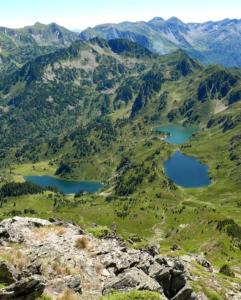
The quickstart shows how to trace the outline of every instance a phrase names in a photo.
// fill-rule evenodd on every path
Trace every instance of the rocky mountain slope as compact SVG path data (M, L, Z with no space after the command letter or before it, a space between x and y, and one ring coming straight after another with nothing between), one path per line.
M67 47L74 41L78 38L76 34L54 23L47 25L37 23L32 26L28 26L20 29L13 29L2 27L0 27L0 78L11 72L17 69L27 62L40 55L46 54L55 50L61 47Z
M109 299L107 295L115 291L124 293L132 290L153 291L157 293L154 299L190 300L201 299L207 299L201 292L195 293L192 287L199 276L192 274L192 261L196 261L207 273L213 272L210 263L201 258L194 257L187 259L160 256L158 248L154 247L144 250L136 250L129 248L123 240L117 238L114 232L98 239L91 235L86 233L79 227L71 224L53 220L49 221L39 219L14 217L13 219L6 219L0 223L0 278L1 284L0 299L8 300L45 299ZM241 287L233 285L232 291L227 289L230 299L239 299L240 294L237 290Z
M146 22L125 22L118 24L105 24L84 30L79 36L83 39L89 39L97 36L102 38L109 39L124 38L135 42L145 47L154 52L163 54L172 52L180 48L184 50L194 58L198 58L203 63L219 64L225 66L241 66L240 52L241 40L241 20L233 19L226 19L221 21L215 22L210 21L205 23L185 23L174 17L167 20L158 17Z
M83 124L87 121L128 105L135 96L137 88L143 78L146 82L152 74L147 72L158 59L146 49L131 42L120 40L109 42L102 40L93 40L89 42L76 42L69 48L60 50L45 56L41 56L25 65L18 71L1 81L1 101L3 105L1 111L3 123L8 122L10 114L12 119L8 127L9 131L12 127L15 136L12 140L25 138L37 134L52 135L53 131L57 133L65 128L71 127L75 124ZM173 60L173 68L177 76L182 76L182 71L178 65L180 59ZM188 67L190 62L190 72L199 65L186 58ZM126 84L129 80L133 86L130 91L126 91ZM17 134L16 122L22 122L22 127ZM9 144L8 132L2 133L6 138L5 145ZM153 76L162 76L160 70L155 70ZM22 130L25 127L29 134ZM0 126L3 131L5 126Z

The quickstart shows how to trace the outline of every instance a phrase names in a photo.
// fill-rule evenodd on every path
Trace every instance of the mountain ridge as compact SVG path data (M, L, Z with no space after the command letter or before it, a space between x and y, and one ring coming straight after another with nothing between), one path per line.
M220 64L226 66L241 66L240 54L241 32L241 19L226 19L219 21L209 21L202 23L185 23L174 16L166 20L162 18L156 17L149 21L113 23L98 25L92 28L88 28L80 33L80 38L85 39L96 36L108 39L118 38L126 38L136 42L146 47L151 51L163 54L172 52L178 48L186 50L188 54L204 63Z
M70 46L71 43L77 39L78 39L78 35L54 23L47 25L42 24L38 22L31 26L26 26L22 28L18 29L13 29L4 27L0 27L0 77L4 77L5 75L15 71L24 64L29 61L38 56L52 52L59 48Z

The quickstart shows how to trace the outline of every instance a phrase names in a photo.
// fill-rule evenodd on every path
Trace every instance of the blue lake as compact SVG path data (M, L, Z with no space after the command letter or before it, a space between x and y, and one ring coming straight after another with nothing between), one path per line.
M180 145L188 141L195 132L197 132L197 128L193 127L184 127L180 125L175 125L169 124L171 125L167 125L159 127L155 129L158 132L162 132L171 135L166 138L165 137L165 141L172 144Z
M99 191L103 186L103 184L99 182L79 181L72 181L68 180L60 179L50 176L27 176L23 178L27 181L40 186L43 187L48 187L48 186L57 188L58 191L63 193L66 194L76 194L80 192L80 191L89 192L93 193Z
M168 160L164 162L164 168L166 176L173 180L174 183L185 188L195 188L207 186L211 184L211 181L209 177L208 170L208 166L199 162L196 158L184 155L179 151L175 151L172 155Z

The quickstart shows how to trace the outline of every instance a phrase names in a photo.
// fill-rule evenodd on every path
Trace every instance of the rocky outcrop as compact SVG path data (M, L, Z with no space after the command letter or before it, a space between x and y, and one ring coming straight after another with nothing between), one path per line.
M109 293L113 290L126 291L134 289L156 291L162 295L163 299L182 300L198 299L192 290L189 283L192 279L185 262L178 258L165 257L159 256L159 247L151 247L145 250L137 250L129 248L121 238L112 237L97 239L90 235L85 234L81 228L73 224L52 220L48 221L38 219L14 217L0 222L0 232L5 234L0 235L0 253L7 253L12 257L9 262L4 261L0 262L0 279L6 287L0 290L0 299L34 299L40 296L43 292L55 299L67 290L71 290L78 299L100 299L101 295ZM14 247L18 243L17 252ZM5 279L1 280L4 273Z
M28 278L24 278L9 286L5 288L0 290L0 300L32 300L36 299L42 295L45 288L45 285L44 280L41 276L34 275Z
M10 284L15 283L17 279L19 274L18 273L14 267L8 263L4 261L0 261L0 282L5 282L3 283Z
M132 289L143 290L158 291L162 293L162 289L158 282L153 279L146 274L141 270L137 268L130 268L132 269L127 269L127 270L120 274L109 283L105 285L103 292L105 294L109 292L117 290L122 291L128 291Z
M197 263L204 267L205 268L210 272L213 272L213 269L211 263L205 259L201 257L196 257L196 259Z

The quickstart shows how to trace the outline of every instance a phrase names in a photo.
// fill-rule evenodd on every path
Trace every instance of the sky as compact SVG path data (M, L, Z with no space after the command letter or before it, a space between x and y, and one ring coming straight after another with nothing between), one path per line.
M210 20L219 20L227 18L241 18L241 0L0 0L0 26L15 28L31 25L38 21L42 23L47 24L54 22L71 29L78 29L82 30L88 27L92 27L99 24L106 23L116 23L124 21L147 21L157 16L167 19L173 16L177 17L185 22L202 22Z

